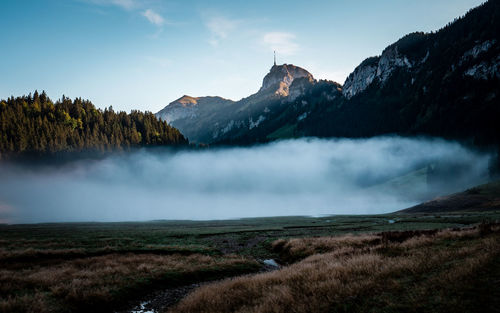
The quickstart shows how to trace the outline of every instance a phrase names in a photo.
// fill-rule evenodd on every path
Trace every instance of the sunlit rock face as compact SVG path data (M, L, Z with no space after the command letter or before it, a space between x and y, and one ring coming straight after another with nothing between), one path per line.
M196 107L199 98L190 97L190 96L185 95L178 99L173 102L167 107L158 112L156 116L169 123L175 120L196 115Z
M205 106L212 106L215 108L222 104L228 104L233 103L233 101L219 97L193 97L185 95L180 98L172 102L167 106L156 114L157 117L160 118L170 124L175 121L186 118L195 118L199 114L200 108L203 110Z
M276 67L276 65L272 67L270 72L264 77L262 86L259 92L261 92L271 88L275 89L275 94L285 97L289 95L289 88L292 84L295 79L301 78L305 78L312 83L314 80L313 76L309 72L302 68L289 64L284 64Z

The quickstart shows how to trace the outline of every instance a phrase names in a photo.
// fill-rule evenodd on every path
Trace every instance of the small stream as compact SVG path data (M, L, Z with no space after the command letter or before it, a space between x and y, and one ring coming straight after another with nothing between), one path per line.
M193 290L204 285L220 281L218 280L204 282L196 283L178 287L164 289L162 290L156 291L145 297L137 304L128 310L116 312L117 313L156 313L164 311L177 303ZM267 259L261 261L263 265L262 272L267 272L279 269L281 266L273 259Z
M146 296L139 302L134 305L131 305L131 309L115 312L118 313L152 313L163 312L168 308L174 305L183 298L191 291L205 284L210 283L214 281L209 281L207 282L190 284L188 285L158 290Z

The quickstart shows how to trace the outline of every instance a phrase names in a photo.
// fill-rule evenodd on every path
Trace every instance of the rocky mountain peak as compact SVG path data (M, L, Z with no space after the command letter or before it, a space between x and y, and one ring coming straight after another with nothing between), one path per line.
M228 105L234 103L232 100L221 98L223 97L212 96L198 97L194 97L185 95L172 102L156 114L157 117L169 123L171 123L177 120L187 118L192 118L196 117L200 108L207 110L216 109L220 108L221 106Z
M176 100L171 103L172 104L179 104L184 107L188 107L194 105L196 105L198 102L199 98L195 97L192 97L187 95L183 95L183 96Z
M192 105L198 103L198 99L200 98L193 97L186 95L185 95L174 101L174 103L176 102L183 105L183 106L187 106Z
M274 65L271 69L269 73L264 77L262 86L259 92L267 90L272 88L275 92L274 93L280 96L288 96L289 92L289 88L293 81L298 78L305 78L311 82L314 82L314 77L306 70L297 66L290 64L285 64L281 65Z

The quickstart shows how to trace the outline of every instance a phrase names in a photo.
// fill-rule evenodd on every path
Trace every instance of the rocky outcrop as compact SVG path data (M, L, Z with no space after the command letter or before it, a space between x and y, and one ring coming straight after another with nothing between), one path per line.
M346 80L343 87L343 95L349 99L365 90L376 80L383 85L397 69L403 69L410 70L421 65L427 61L429 57L429 51L419 60L406 55L405 50L414 43L424 39L426 35L422 33L414 33L406 36L394 44L386 48L383 52L381 56L373 57L369 58L362 62Z
M343 94L348 99L363 91L377 79L382 84L388 80L393 72L398 68L402 68L411 69L414 65L407 56L400 53L397 46L388 49L379 57L373 57L366 60L351 73L344 83Z
M495 78L500 78L500 55L495 59L488 62L484 61L469 68L464 72L464 76L468 76L473 78L477 80L489 80Z
M413 67L413 63L409 61L408 57L402 54L398 50L398 46L386 50L382 55L378 63L377 71L376 76L382 83L384 82L389 78L396 68L400 67L404 67L410 69Z
M485 52L486 52L497 43L497 41L493 39L494 40L487 40L474 46L473 48L465 52L461 59L459 63L459 66L472 59L477 59L479 55Z
M378 65L379 57L373 57L366 60L355 69L353 73L350 74L346 80L343 87L343 95L348 98L350 98L359 93L363 91L372 83L376 76L378 71Z
M288 96L287 101L290 102L294 101L296 99L300 96L304 95L309 88L316 82L312 76L312 75L309 76L297 78L293 81L289 87L288 92Z
M289 64L285 64L278 66L276 65L272 67L269 73L264 77L262 86L258 92L262 92L272 88L274 90L275 94L280 96L285 97L289 95L289 88L292 84L295 79L301 78L305 78L309 81L313 82L314 80L313 76L309 72L302 68Z

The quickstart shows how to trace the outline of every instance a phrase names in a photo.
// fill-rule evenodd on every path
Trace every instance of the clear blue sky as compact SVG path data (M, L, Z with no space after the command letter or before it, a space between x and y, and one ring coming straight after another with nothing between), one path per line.
M366 57L380 54L383 48L409 32L436 30L484 1L478 0L307 0L270 1L266 0L215 0L211 1L197 0L1 0L0 5L0 98L25 94L36 89L45 90L51 98L56 99L62 95L87 98L102 108L110 105L119 110L141 109L156 112L173 100L185 94L194 96L217 95L237 100L258 90L262 80L272 64L272 50L277 49L279 63L292 63L307 69L317 78L325 78L343 83L347 75Z

